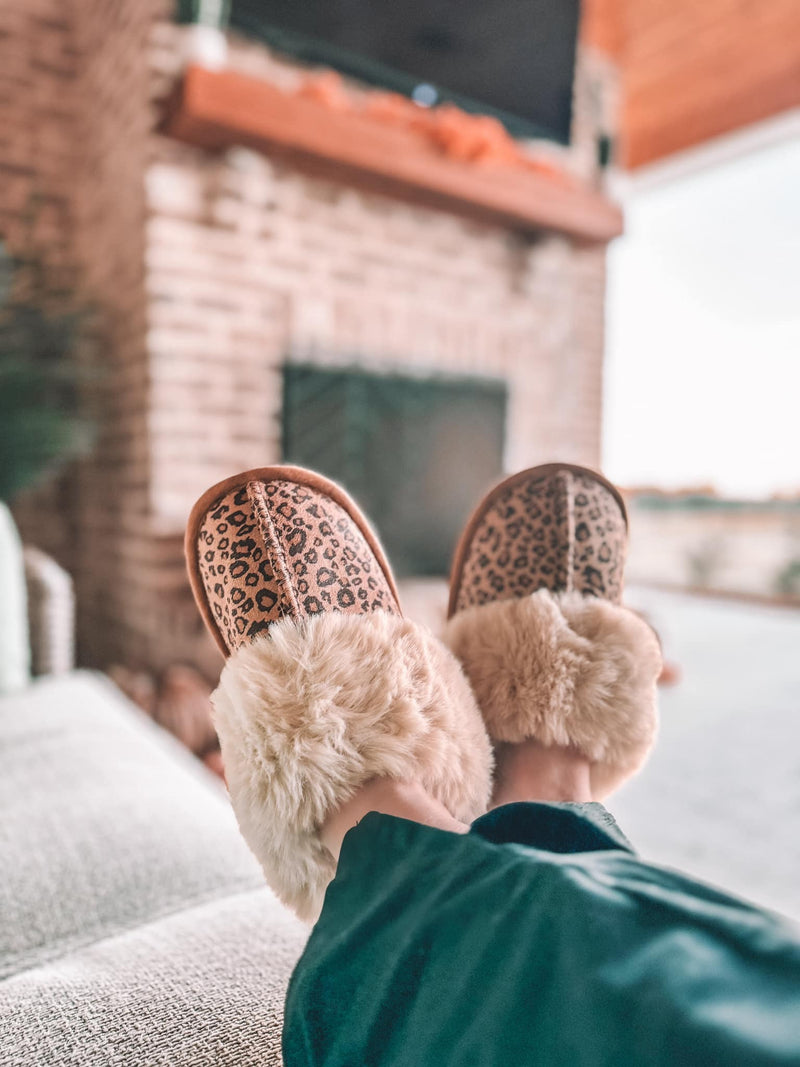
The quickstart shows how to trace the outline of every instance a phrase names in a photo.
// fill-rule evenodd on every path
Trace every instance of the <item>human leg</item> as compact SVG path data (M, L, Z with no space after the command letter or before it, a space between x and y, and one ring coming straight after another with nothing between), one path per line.
M532 738L516 743L501 743L495 750L496 767L492 803L493 808L520 801L571 802L588 802L593 799L591 788L591 765L589 760L574 748L559 746L545 746Z
M601 805L521 803L498 807L474 823L469 834L446 833L413 821L370 812L347 834L324 907L292 979L286 1003L284 1057L287 1067L374 1065L517 1067L613 1064L655 1067L800 1063L800 944L797 933L774 917L682 875L647 864L634 855Z
M454 588L456 608L448 639L465 667L493 738L497 764L492 811L475 822L468 835L443 834L420 822L369 814L347 835L325 908L289 988L284 1054L288 1067L298 1064L519 1064L735 1064L791 1062L799 1047L793 1030L800 952L789 931L770 917L701 884L641 862L594 796L607 794L640 764L654 738L658 645L644 622L618 606L624 543L619 502L586 473L576 476L583 500L570 499L574 470L569 468L513 483L522 501L500 499L497 513L535 534L546 528L542 518L560 514L562 556L545 562L526 586L515 565L521 554L503 551L503 535L479 522L471 531L482 546L473 558L479 580L496 552L492 584L465 580L480 603L459 601L461 578L472 562L465 550ZM595 515L600 541L575 553L576 504ZM585 562L593 546L602 568Z
M561 801L588 802L592 800L590 785L590 763L572 748L545 747L534 741L524 741L514 745L502 745L496 752L496 773L491 808L519 802L532 801L557 802ZM454 818L444 806L427 792L418 780L401 781L383 778L368 782L343 804L330 813L321 830L321 839L332 855L338 860L343 838L370 811L410 820L434 828L457 833L468 833L469 825Z
M388 622L375 666L403 661L405 682L386 703L387 680L398 681L394 670L378 672L369 691L350 687L360 637L341 646L335 699L313 688L324 664L309 651L330 651L331 635L310 622L287 629L285 616L267 625L272 646L282 646L294 667L294 696L286 703L272 673L265 683L262 657L254 655L250 680L261 679L251 703L241 674L228 671L221 714L239 771L253 767L255 789L230 774L240 822L271 813L261 833L279 836L283 863L294 864L273 797L311 790L319 802L305 832L334 860L319 834L339 810L354 827L343 834L337 874L288 993L284 1050L286 1065L482 1064L707 1064L792 1063L800 1057L796 1029L800 950L786 928L739 901L637 860L596 804L504 804L474 823L469 834L452 832L416 818L431 796L457 821L463 818L450 791L430 789L432 768L442 777L459 752L445 749L449 725L435 715L440 695L451 708L471 705L436 687L438 671L451 669L424 643ZM585 761L603 789L631 769L652 740L652 707L642 704L647 729L627 733L637 700L627 699L621 747L607 728L601 746L589 749L586 716L576 736L572 717L539 716L551 734L526 750L526 719L517 715L520 737L497 738L501 764L498 784L508 798L528 789L539 799L555 788L562 798L585 787ZM556 600L545 609L557 635L570 628L576 637L547 645L561 681L570 663L578 669L572 685L560 690L580 712L588 707L578 698L639 677L620 640L612 641L599 656L587 655L607 613ZM379 735L398 741L389 776L365 758ZM284 760L302 754L308 768L305 778L287 777ZM420 730L397 734L398 715L410 706ZM338 757L344 749L361 756L349 768L343 793ZM504 682L501 713L526 711L533 689L513 708ZM559 729L581 760L558 761ZM350 718L372 724L355 748ZM306 730L315 723L324 746L308 748ZM517 644L521 663L530 662L530 634ZM467 778L480 772L465 768L472 747L464 742L459 755ZM363 815L364 803L403 809ZM378 777L396 781L388 791ZM246 616L245 628L263 621Z

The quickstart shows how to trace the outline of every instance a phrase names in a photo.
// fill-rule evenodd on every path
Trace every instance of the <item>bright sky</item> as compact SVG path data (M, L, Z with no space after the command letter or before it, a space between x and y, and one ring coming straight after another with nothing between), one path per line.
M605 411L604 466L608 477L625 485L645 483L673 487L711 483L727 494L764 496L776 490L800 490L800 137L651 188L635 189L625 197L626 236L613 244L610 261Z

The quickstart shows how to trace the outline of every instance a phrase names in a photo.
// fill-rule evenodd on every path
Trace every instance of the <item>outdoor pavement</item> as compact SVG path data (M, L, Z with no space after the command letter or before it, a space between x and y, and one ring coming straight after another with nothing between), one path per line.
M639 588L626 589L626 602L645 612L662 637L666 658L678 665L682 678L676 686L660 688L661 732L657 746L644 770L607 803L623 829L644 859L678 869L800 922L800 612ZM401 595L406 613L438 630L444 619L446 592L443 582L415 581L402 584Z
M645 612L661 634L666 658L677 663L683 676L677 686L660 689L661 736L646 768L609 801L609 807L644 858L679 869L757 903L800 920L800 612L642 589L627 590L627 602Z

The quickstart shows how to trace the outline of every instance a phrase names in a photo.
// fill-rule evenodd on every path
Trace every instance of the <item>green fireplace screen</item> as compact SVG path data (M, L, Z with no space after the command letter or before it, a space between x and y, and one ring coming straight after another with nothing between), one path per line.
M357 501L377 529L398 575L446 575L460 527L483 491L501 474L507 392L504 382L479 378L428 378L367 373L358 369L292 363L284 366L283 453L285 461L315 469L342 484Z

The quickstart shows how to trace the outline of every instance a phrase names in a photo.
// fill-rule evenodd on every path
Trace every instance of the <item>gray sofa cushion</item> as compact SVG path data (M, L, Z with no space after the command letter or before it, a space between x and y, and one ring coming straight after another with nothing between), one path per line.
M278 1061L265 1056L265 1047L276 1049L286 982L308 933L264 887L260 870L240 838L224 789L199 763L130 704L109 681L93 674L77 672L55 679L45 679L0 702L0 973L0 1032L13 1025L12 1063L251 1064L249 1035L258 1035L260 1065ZM222 1048L239 1049L238 1058L221 1059Z
M61 959L0 982L0 1063L5 1067L62 1067L66 1064L144 1067L265 1067L281 1063L280 1042L286 981L303 943L296 920L285 911L278 915L266 893L258 889L186 910L104 940Z

